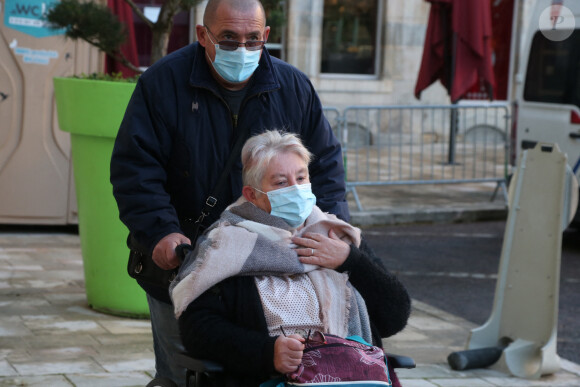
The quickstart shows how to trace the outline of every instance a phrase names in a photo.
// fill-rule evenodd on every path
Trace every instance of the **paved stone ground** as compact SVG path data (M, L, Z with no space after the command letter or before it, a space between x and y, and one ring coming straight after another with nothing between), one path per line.
M530 380L513 377L507 371L495 366L491 368L462 371L453 371L447 363L447 357L451 352L463 350L470 332L476 325L468 321L416 300L413 300L412 316L405 330L391 338L384 340L384 346L391 352L403 354L413 357L417 364L417 368L409 370L399 370L398 374L404 387L489 387L493 386L512 387L554 387L559 386L576 387L580 386L580 365L562 359L561 368L556 374L545 376L538 380Z
M502 188L496 191L498 185L492 181L484 183L454 184L393 185L373 186L355 186L363 211L358 211L354 193L351 189L346 195L351 213L351 222L359 226L380 225L388 225L408 223L440 223L507 219L507 200Z
M79 237L75 234L52 229L43 231L20 229L10 231L5 228L0 231L0 260L3 268L0 275L0 386L143 386L152 378L154 365L149 321L124 318L95 312L88 308L85 297ZM462 349L473 324L415 300L410 325L401 333L385 341L386 346L390 351L412 356L418 364L417 369L398 371L405 387L464 386L580 386L580 366L563 360L561 372L537 381L530 381L514 378L495 370L480 370L460 372L451 371L446 362L447 355L453 351Z
M79 237L75 234L55 232L24 232L3 231L0 235L0 261L3 268L0 275L0 386L143 386L151 380L154 366L150 321L146 320L136 320L112 316L95 312L88 308L85 295Z
M144 386L153 377L154 363L149 321L112 316L92 311L86 303L79 236L61 228L28 228L2 226L0 230L0 368L0 386ZM384 342L390 352L412 356L418 364L417 369L398 371L405 387L458 387L499 386L503 387L580 386L580 365L562 359L561 371L534 381L515 378L496 368L458 372L450 370L446 358L451 352L463 349L471 329L475 327L472 323L415 300L408 328ZM468 186L447 185L443 186L399 187L391 186L364 193L365 212L353 212L353 223L366 224L377 222L385 224L424 221L446 222L505 216L505 201L488 202L496 185ZM353 205L351 194L348 201Z

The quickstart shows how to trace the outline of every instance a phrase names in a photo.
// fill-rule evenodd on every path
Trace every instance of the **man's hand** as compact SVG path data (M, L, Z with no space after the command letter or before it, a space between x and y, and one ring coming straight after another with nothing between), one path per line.
M281 373L284 374L296 371L302 360L303 351L305 347L304 344L304 338L296 334L288 336L280 336L276 339L274 347L274 365L276 370Z
M175 249L179 244L191 244L190 239L179 233L171 233L162 238L155 247L152 254L153 261L161 268L165 270L174 269L180 265L180 261L176 254Z

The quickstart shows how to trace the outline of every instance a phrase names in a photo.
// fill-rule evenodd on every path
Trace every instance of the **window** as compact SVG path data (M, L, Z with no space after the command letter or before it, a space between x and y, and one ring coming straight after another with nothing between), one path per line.
M576 29L570 37L562 41L555 41L547 39L539 30L534 36L529 58L524 91L524 99L530 101L563 104L572 104L580 107L580 49L580 30Z
M270 54L271 55L284 60L285 56L286 22L286 2L282 0L262 0L262 3L265 9L267 25L271 26L270 34L266 46Z
M270 54L279 58L284 59L286 15L286 2L282 0L261 0L265 9L267 24L271 26L271 30L266 47L268 48ZM189 11L181 11L175 15L173 28L168 43L168 54L189 44L196 39L195 23ZM133 14L137 48L140 66L148 67L151 63L151 53L152 35L150 29L137 15ZM146 15L156 19L159 11L165 0L135 0L136 4Z
M379 24L380 12L380 0L324 0L324 7L322 39L321 73L355 74L360 75L377 75L378 71Z
M140 66L146 67L151 65L152 34L150 28L137 15L133 14L135 32L138 56ZM167 54L175 51L189 44L190 29L196 26L190 27L190 16L188 11L181 11L175 15L173 27L169 40ZM156 20L160 9L163 4L164 0L137 0L136 4L147 17Z

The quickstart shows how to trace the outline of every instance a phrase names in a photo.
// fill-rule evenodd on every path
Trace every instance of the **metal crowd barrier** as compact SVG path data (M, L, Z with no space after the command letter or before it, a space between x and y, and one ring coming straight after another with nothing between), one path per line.
M352 193L359 210L363 210L355 187L377 185L474 183L495 182L496 186L492 201L500 188L507 203L506 179L508 174L509 151L510 105L506 102L472 102L452 105L402 106L349 106L341 112L337 108L326 107L324 111L342 145L345 166L347 190Z

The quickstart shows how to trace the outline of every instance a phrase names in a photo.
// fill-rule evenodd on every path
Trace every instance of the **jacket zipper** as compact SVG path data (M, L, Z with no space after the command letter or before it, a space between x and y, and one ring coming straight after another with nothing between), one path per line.
M356 348L363 349L359 347L354 345L350 345L347 343L330 343L328 344L323 344L316 346L305 348L303 352L305 353L311 351L321 349L323 348L340 347ZM367 346L367 348L371 348L369 347Z
M212 90L208 88L205 88L211 92L219 99L225 104L230 114L230 118L232 119L232 125L233 129L237 129L239 116L239 112L237 115L232 114L232 112L229 106L222 96L216 93ZM263 92L259 92L255 94L250 96L246 96L242 102L240 106L240 112L241 112L247 100L251 98L255 97L259 98L262 93L263 95Z
M240 109L239 110L238 115L232 115L234 122L234 129L236 129L237 128L239 115L242 111L244 106L248 100L255 97L259 99L261 95L265 93L266 92L258 92L258 93L248 96L247 94L246 96L240 105Z

